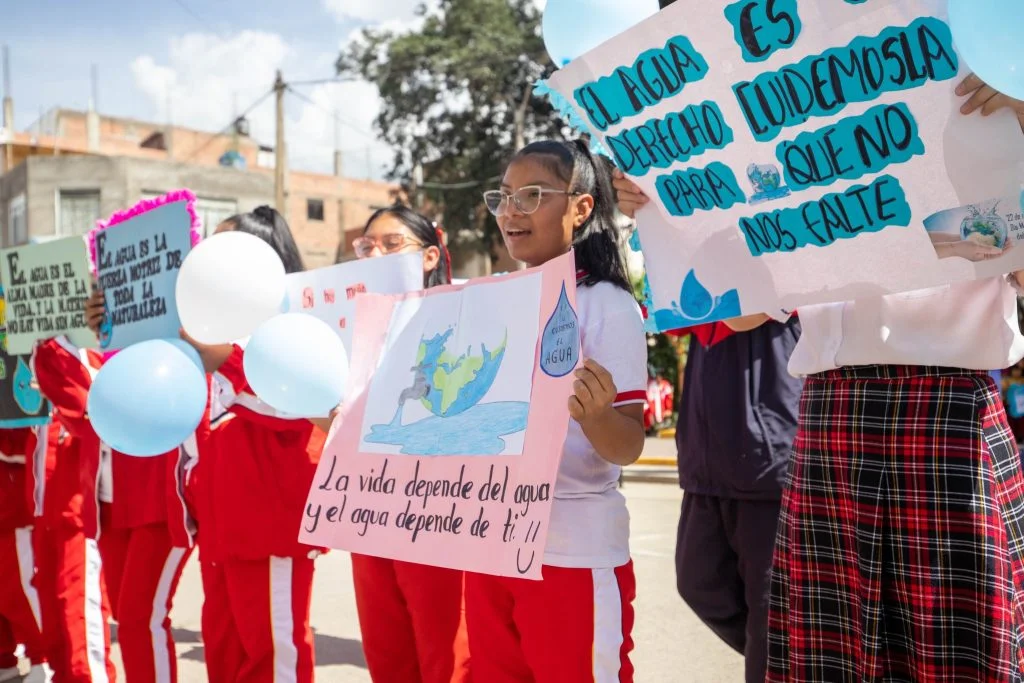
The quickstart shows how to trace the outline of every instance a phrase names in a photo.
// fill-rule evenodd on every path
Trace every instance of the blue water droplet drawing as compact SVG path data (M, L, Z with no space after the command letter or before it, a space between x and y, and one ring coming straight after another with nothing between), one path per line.
M576 366L579 359L580 336L577 315L568 299L565 283L564 282L554 310L544 327L541 341L540 364L542 370L548 375L556 378L568 375Z
M30 416L38 414L42 408L44 399L40 391L32 386L33 373L22 357L18 357L17 365L13 379L13 389L14 399L21 411Z
M715 298L697 277L694 270L690 270L684 278L681 288L679 301L673 301L671 307L655 310L651 316L654 322L652 327L657 331L665 331L683 328L698 324L738 317L742 315L738 289L730 290Z

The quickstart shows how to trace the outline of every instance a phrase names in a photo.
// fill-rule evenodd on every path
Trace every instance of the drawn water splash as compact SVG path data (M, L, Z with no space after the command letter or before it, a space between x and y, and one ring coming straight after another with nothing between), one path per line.
M402 455L498 455L504 452L507 445L503 437L523 432L527 426L529 404L525 402L497 402L477 405L452 417L442 417L432 416L410 424L402 424L402 406L398 409L392 422L386 425L374 425L364 438L365 442L400 446Z
M42 409L44 400L40 391L32 386L33 373L22 357L19 356L13 380L13 391L14 399L21 411L28 415L38 414Z
M657 332L683 328L698 324L742 316L738 290L732 289L715 298L698 279L694 270L690 270L685 277L680 292L679 301L673 301L670 308L656 310L651 317Z
M537 96L543 98L547 98L555 111L564 122L579 135L585 135L589 137L591 151L595 154L600 154L611 157L610 153L598 140L587 123L580 115L571 102L557 91L550 87L545 79L536 82L533 93Z
M543 330L541 342L540 367L548 375L554 377L563 377L573 371L579 359L580 338L577 314L568 299L564 281L554 310Z
M749 201L750 206L786 197L791 194L790 190L782 184L782 180L778 168L771 164L760 165L752 163L747 169L747 176L755 191Z

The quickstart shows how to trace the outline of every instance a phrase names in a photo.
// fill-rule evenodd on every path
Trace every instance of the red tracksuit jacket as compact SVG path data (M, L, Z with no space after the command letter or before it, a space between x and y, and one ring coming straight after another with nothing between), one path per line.
M26 470L35 449L36 439L32 428L25 427L14 429L0 429L0 534L33 525L32 509L29 503L28 491L26 481Z
M218 373L213 390L219 394L213 404L229 411L216 420L195 475L195 488L192 493L201 527L202 539L201 551L204 561L306 556L314 549L297 541L305 504L326 437L307 420L282 418L271 408L257 399L244 377L242 349L237 348Z
M58 447L54 485L66 489L75 488L72 504L62 517L68 522L82 526L90 537L97 538L99 531L99 502L110 503L110 523L115 528L130 528L167 522L174 544L182 547L191 547L195 531L186 510L183 493L183 463L187 458L181 447L159 457L135 458L112 450L101 443L87 416L87 401L92 379L103 363L100 355L92 350L79 349L62 337L38 344L33 358L36 377L42 392L53 403L56 416L67 433ZM77 488L70 472L72 458L77 460L78 469Z

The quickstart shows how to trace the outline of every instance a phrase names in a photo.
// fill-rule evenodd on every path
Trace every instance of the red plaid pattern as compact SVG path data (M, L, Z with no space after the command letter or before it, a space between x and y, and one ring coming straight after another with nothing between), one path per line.
M784 495L771 584L768 682L800 683L883 681L952 681L1021 682L1024 678L1024 483L1019 456L992 378L976 372L915 367L866 367L834 371L808 380L802 398L800 425L790 466L790 482Z

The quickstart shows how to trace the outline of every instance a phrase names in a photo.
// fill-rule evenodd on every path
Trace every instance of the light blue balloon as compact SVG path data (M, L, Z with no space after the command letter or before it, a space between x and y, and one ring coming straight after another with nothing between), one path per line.
M191 356L181 346L181 340L170 339L145 341L126 348L107 360L94 379L89 393L87 407L91 423L100 439L114 449L128 455L143 457L158 456L176 448L190 436L199 424L206 408L208 391L205 376L196 361L198 354Z
M555 65L560 68L617 35L659 11L657 0L637 0L631 3L624 0L548 0L543 13L542 32L546 48Z
M195 364L197 368L205 374L202 358L196 349L189 343L181 339L167 339L166 341L179 349Z
M328 324L310 315L302 313L284 313L266 322L254 332L245 348L244 369L247 381L260 399L278 411L297 417L323 417L340 404L344 394L348 373L348 360L346 350L339 336Z
M1024 2L1020 0L949 0L949 20L955 46L966 65L978 76L994 89L1017 99L1024 99L1024 43L1021 39L1021 29L1024 25Z

